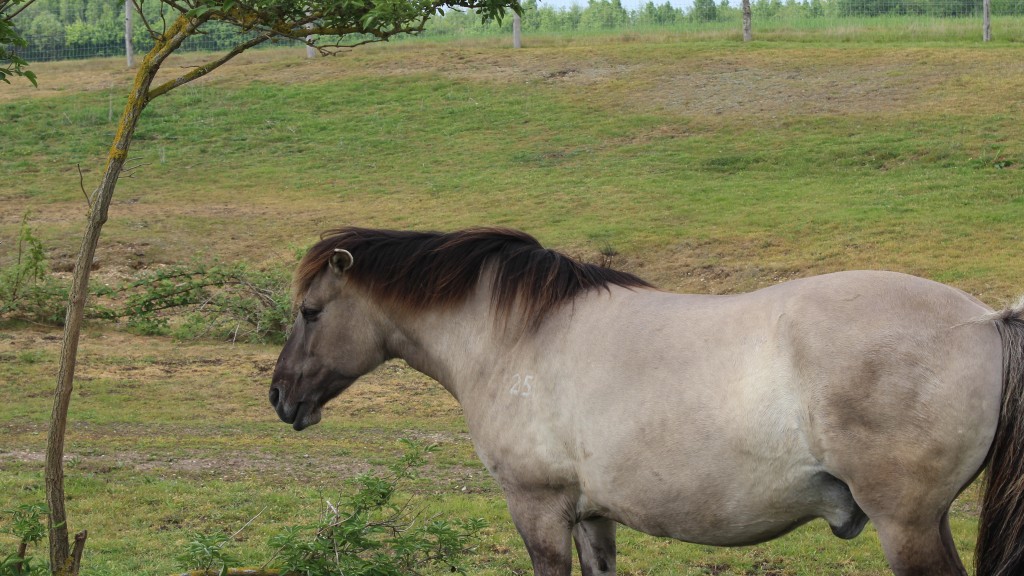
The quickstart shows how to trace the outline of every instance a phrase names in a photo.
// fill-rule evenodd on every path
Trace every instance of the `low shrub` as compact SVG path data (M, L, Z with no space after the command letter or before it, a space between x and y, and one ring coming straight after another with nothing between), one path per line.
M8 264L0 266L0 318L12 317L28 321L49 324L59 324L63 322L68 295L68 288L63 282L49 272L45 251L42 242L34 235L28 222L29 214L24 215L14 244L11 260Z
M256 270L245 264L202 263L197 261L187 265L179 265L143 271L125 282L111 286L92 286L87 312L87 318L123 322L128 329L144 335L171 335L181 339L211 338L237 341L283 343L292 319L289 275L281 270ZM33 233L25 214L9 261L0 261L0 319L12 319L60 326L64 320L69 290L67 282L50 271L43 244Z
M425 516L416 506L416 497L400 497L405 482L416 478L416 469L426 464L426 456L437 448L402 439L405 446L404 455L387 465L385 472L360 474L347 482L349 490L335 503L325 500L320 517L315 523L286 528L271 538L269 543L274 555L261 572L285 575L320 576L343 574L347 576L406 576L418 574L425 568L441 568L448 572L466 573L459 560L473 550L472 545L486 525L483 519L453 520ZM237 563L226 549L234 537L221 532L210 534L195 533L179 560L186 569L198 570L202 574L230 574Z

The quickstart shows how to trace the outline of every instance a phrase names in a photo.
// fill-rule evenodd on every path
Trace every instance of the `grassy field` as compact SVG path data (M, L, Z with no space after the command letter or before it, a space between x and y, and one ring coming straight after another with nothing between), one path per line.
M1024 151L1024 60L1012 45L907 45L786 42L677 42L632 36L543 43L515 52L496 40L429 42L363 48L339 57L306 62L298 50L273 50L246 55L205 81L157 100L148 109L131 152L136 169L120 183L96 264L97 282L114 282L141 270L190 261L241 260L257 267L288 267L321 230L346 224L442 229L489 223L523 228L548 244L590 261L604 258L669 290L728 294L840 268L884 268L914 273L956 285L999 307L1024 290L1020 262ZM381 368L328 407L322 424L299 435L277 420L265 398L277 348L140 337L97 324L86 333L68 435L68 505L72 530L90 529L84 569L90 574L171 574L189 530L234 530L261 514L238 538L238 554L254 565L267 559L266 537L284 525L313 521L323 498L337 493L342 480L400 451L400 436L435 441L442 447L416 488L433 511L491 521L470 573L524 574L530 566L495 486L474 456L458 407L439 386L397 362ZM10 262L13 237L25 212L57 269L65 269L75 252L85 213L78 164L87 189L94 187L130 77L117 59L35 65L41 88L0 88L3 135L0 141L0 265ZM621 574L884 574L888 571L872 530L852 542L837 540L820 520L770 544L729 550L689 545L622 532ZM0 510L42 499L42 458L60 335L55 328L0 324ZM971 488L954 507L957 546L970 561L977 493ZM197 62L193 54L170 64L173 69Z

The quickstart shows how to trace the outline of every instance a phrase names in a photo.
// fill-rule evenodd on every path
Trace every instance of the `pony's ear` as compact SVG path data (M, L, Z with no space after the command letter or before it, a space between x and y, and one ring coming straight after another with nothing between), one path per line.
M334 272L340 275L349 269L354 262L352 254L346 250L338 248L331 254L329 261L329 265Z

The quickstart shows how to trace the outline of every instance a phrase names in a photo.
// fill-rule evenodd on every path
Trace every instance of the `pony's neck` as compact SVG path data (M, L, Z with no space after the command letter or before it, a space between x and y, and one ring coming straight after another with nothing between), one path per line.
M390 357L402 358L413 368L437 380L458 400L464 391L460 387L484 375L488 359L492 358L503 337L498 331L488 283L484 281L462 304L449 308L410 312L396 312L390 316L391 328L384 339Z

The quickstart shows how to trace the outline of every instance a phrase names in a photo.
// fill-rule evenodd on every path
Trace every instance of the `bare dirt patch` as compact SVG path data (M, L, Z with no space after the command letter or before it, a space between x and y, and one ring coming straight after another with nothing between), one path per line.
M894 108L905 108L910 102L920 101L933 83L942 80L937 75L915 84L904 83L888 73L896 67L875 67L870 65L842 66L834 68L775 70L750 65L740 62L718 61L674 77L664 78L659 86L649 88L644 101L650 107L684 114L747 115L782 114L836 114L877 113Z

